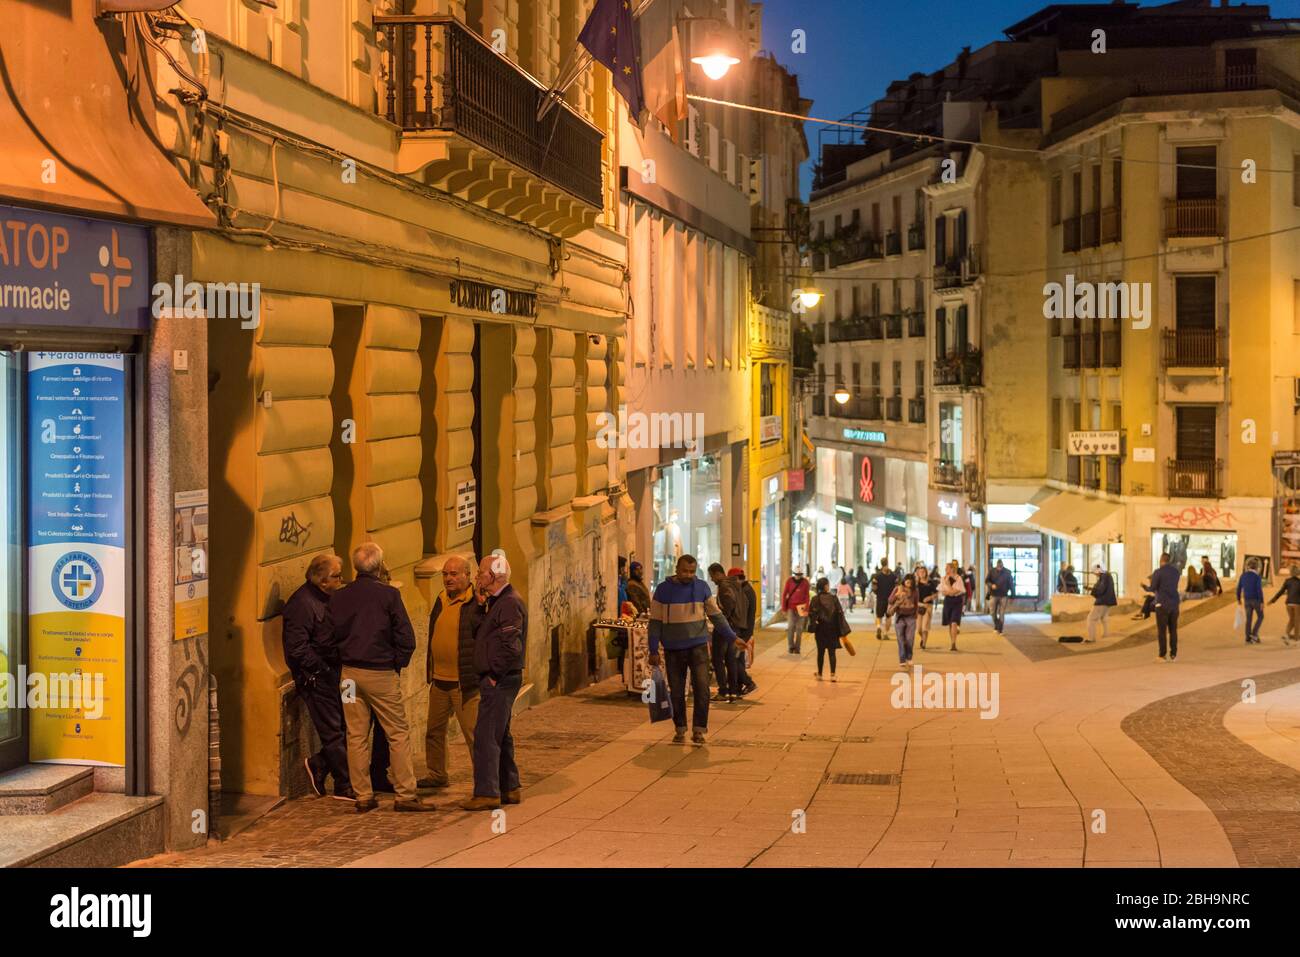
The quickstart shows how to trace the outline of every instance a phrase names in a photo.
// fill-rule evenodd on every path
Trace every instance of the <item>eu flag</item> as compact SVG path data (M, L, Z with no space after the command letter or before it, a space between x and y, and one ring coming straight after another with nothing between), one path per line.
M634 23L631 0L598 0L578 39L597 61L611 71L615 88L628 104L633 121L637 122L645 106L645 102L639 53L639 41Z

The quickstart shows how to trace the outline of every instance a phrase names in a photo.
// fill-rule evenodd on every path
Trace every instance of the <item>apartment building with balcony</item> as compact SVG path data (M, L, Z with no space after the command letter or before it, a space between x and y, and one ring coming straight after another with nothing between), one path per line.
M302 794L311 731L281 656L281 609L313 555L377 540L414 625L422 661L429 613L448 555L476 558L503 548L530 613L522 705L577 688L610 667L586 653L589 621L615 611L616 559L632 521L614 457L598 444L599 414L619 409L627 240L619 231L616 157L621 105L603 68L594 66L540 122L537 108L583 24L591 3L502 0L252 4L236 0L191 0L184 9L203 34L170 13L144 20L188 76L157 56L157 93L168 119L161 133L199 194L219 216L219 228L192 235L177 253L177 272L200 283L260 283L260 314L254 330L213 315L188 327L189 376L206 378L211 467L211 654L195 664L203 690L213 674L221 726L221 788L261 795ZM413 741L424 733L426 685L421 667L401 676Z
M1049 281L1097 292L1095 307L1051 322L1049 484L1061 493L1030 520L1054 536L1053 560L1070 560L1080 569L1102 560L1132 596L1164 550L1185 563L1207 556L1225 578L1241 574L1247 555L1280 562L1283 548L1279 532L1286 493L1274 479L1274 459L1297 449L1296 256L1289 237L1300 212L1294 169L1300 143L1296 130L1300 96L1300 40L1295 39L1296 21L1270 19L1267 6L1170 5L1152 8L1120 7L1104 16L1110 51L1100 60L1089 52L1068 12L1052 27L1032 18L1014 29L1022 35L1053 28L1063 36L1055 75L1043 80L1046 190L1050 212L1046 246ZM1112 454L1097 455L1091 432L1107 432Z

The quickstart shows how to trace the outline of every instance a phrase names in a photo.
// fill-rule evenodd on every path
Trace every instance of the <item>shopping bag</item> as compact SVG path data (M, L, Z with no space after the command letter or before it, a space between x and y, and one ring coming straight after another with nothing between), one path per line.
M642 694L642 701L648 704L650 721L656 723L666 720L670 720L673 716L672 704L665 676L661 667L655 665Z
M1244 611L1242 606L1238 605L1236 608L1233 627L1235 631L1241 631L1244 626Z

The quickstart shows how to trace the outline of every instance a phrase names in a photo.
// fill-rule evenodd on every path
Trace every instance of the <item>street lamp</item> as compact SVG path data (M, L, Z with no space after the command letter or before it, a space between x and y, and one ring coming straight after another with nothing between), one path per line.
M843 383L839 383L836 387L833 397L838 404L842 406L846 405L850 399L851 395L848 389Z
M824 299L824 294L818 290L809 288L795 290L795 294L798 298L801 305L806 309L810 309L815 307Z
M740 62L737 58L721 52L717 52L702 56L692 57L692 62L700 66L705 74L712 80L720 80L729 72L730 68Z
M692 47L702 52L691 57L691 62L700 66L707 77L713 81L721 80L733 66L741 62L739 57L735 55L736 45L731 36L723 30L723 22L715 18L687 18L692 28Z

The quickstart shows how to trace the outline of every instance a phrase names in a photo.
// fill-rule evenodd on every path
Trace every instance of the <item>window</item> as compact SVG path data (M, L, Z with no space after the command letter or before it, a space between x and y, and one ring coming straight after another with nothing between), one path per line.
M881 296L879 283L873 283L871 288L872 296L871 300L872 316L879 316L881 313Z
M1072 188L1071 203L1072 217L1078 217L1082 212L1082 172L1079 170L1074 170L1071 175Z
M941 461L958 468L963 465L962 407L959 402L942 402L939 409L940 416L939 445Z
M1178 166L1176 195L1179 200L1204 199L1214 199L1217 195L1217 148L1213 146L1179 147L1176 152Z
M855 284L851 290L851 316L856 317L860 316L860 288Z
M1081 420L1082 416L1082 404L1078 401L1071 401L1070 410L1070 417L1068 426L1071 431L1078 430L1082 428Z
M892 280L892 289L893 293L892 298L893 302L892 309L892 314L897 315L902 313L902 284L900 280Z
M1050 202L1051 212L1051 221L1052 225L1060 225L1062 218L1062 183L1060 174L1052 177L1051 184Z
M878 360L871 363L871 387L873 395L880 395L881 391L881 364Z
M861 363L856 361L851 364L852 388L852 392L855 397L860 394L861 384Z
M834 317L837 321L842 318L842 299L841 290L837 288L833 293L834 309Z
M1216 457L1216 431L1217 409L1212 406L1184 406L1176 408L1176 457L1179 461L1190 462L1207 462L1214 461Z
M880 203L872 203L871 215L872 236L879 238L881 234L881 226Z
M935 318L936 354L940 357L945 357L948 353L947 331L946 324L946 310L943 306L936 308Z
M919 399L923 398L925 393L925 363L922 359L915 362L915 396Z
M923 312L924 308L925 285L923 279L918 278L914 281L913 300L913 309L918 312Z
M956 257L966 256L968 243L968 213L967 209L962 209L957 215L954 226L955 230L952 255Z
M934 264L938 266L946 265L946 217L942 216L937 216L935 222Z
M1050 425L1051 445L1051 450L1060 450L1064 447L1062 423L1062 400L1058 397L1053 397L1051 405L1051 421Z
M1100 163L1091 166L1091 208L1095 211L1100 210L1102 198L1102 167Z
M775 398L774 365L770 363L763 363L760 367L760 416L771 416L775 414Z
M1177 330L1214 330L1216 325L1215 320L1216 276L1178 276L1175 281L1175 321Z
M894 387L893 392L894 396L898 397L902 395L903 391L902 384L902 361L895 360L893 363L893 383Z
M1113 204L1117 209L1122 207L1122 186L1123 164L1121 159L1117 158L1112 160L1112 186Z
M901 196L893 196L892 207L892 230L897 233L901 231L902 204Z
M956 351L964 356L969 350L968 307L965 303L957 308L954 332L954 344Z

